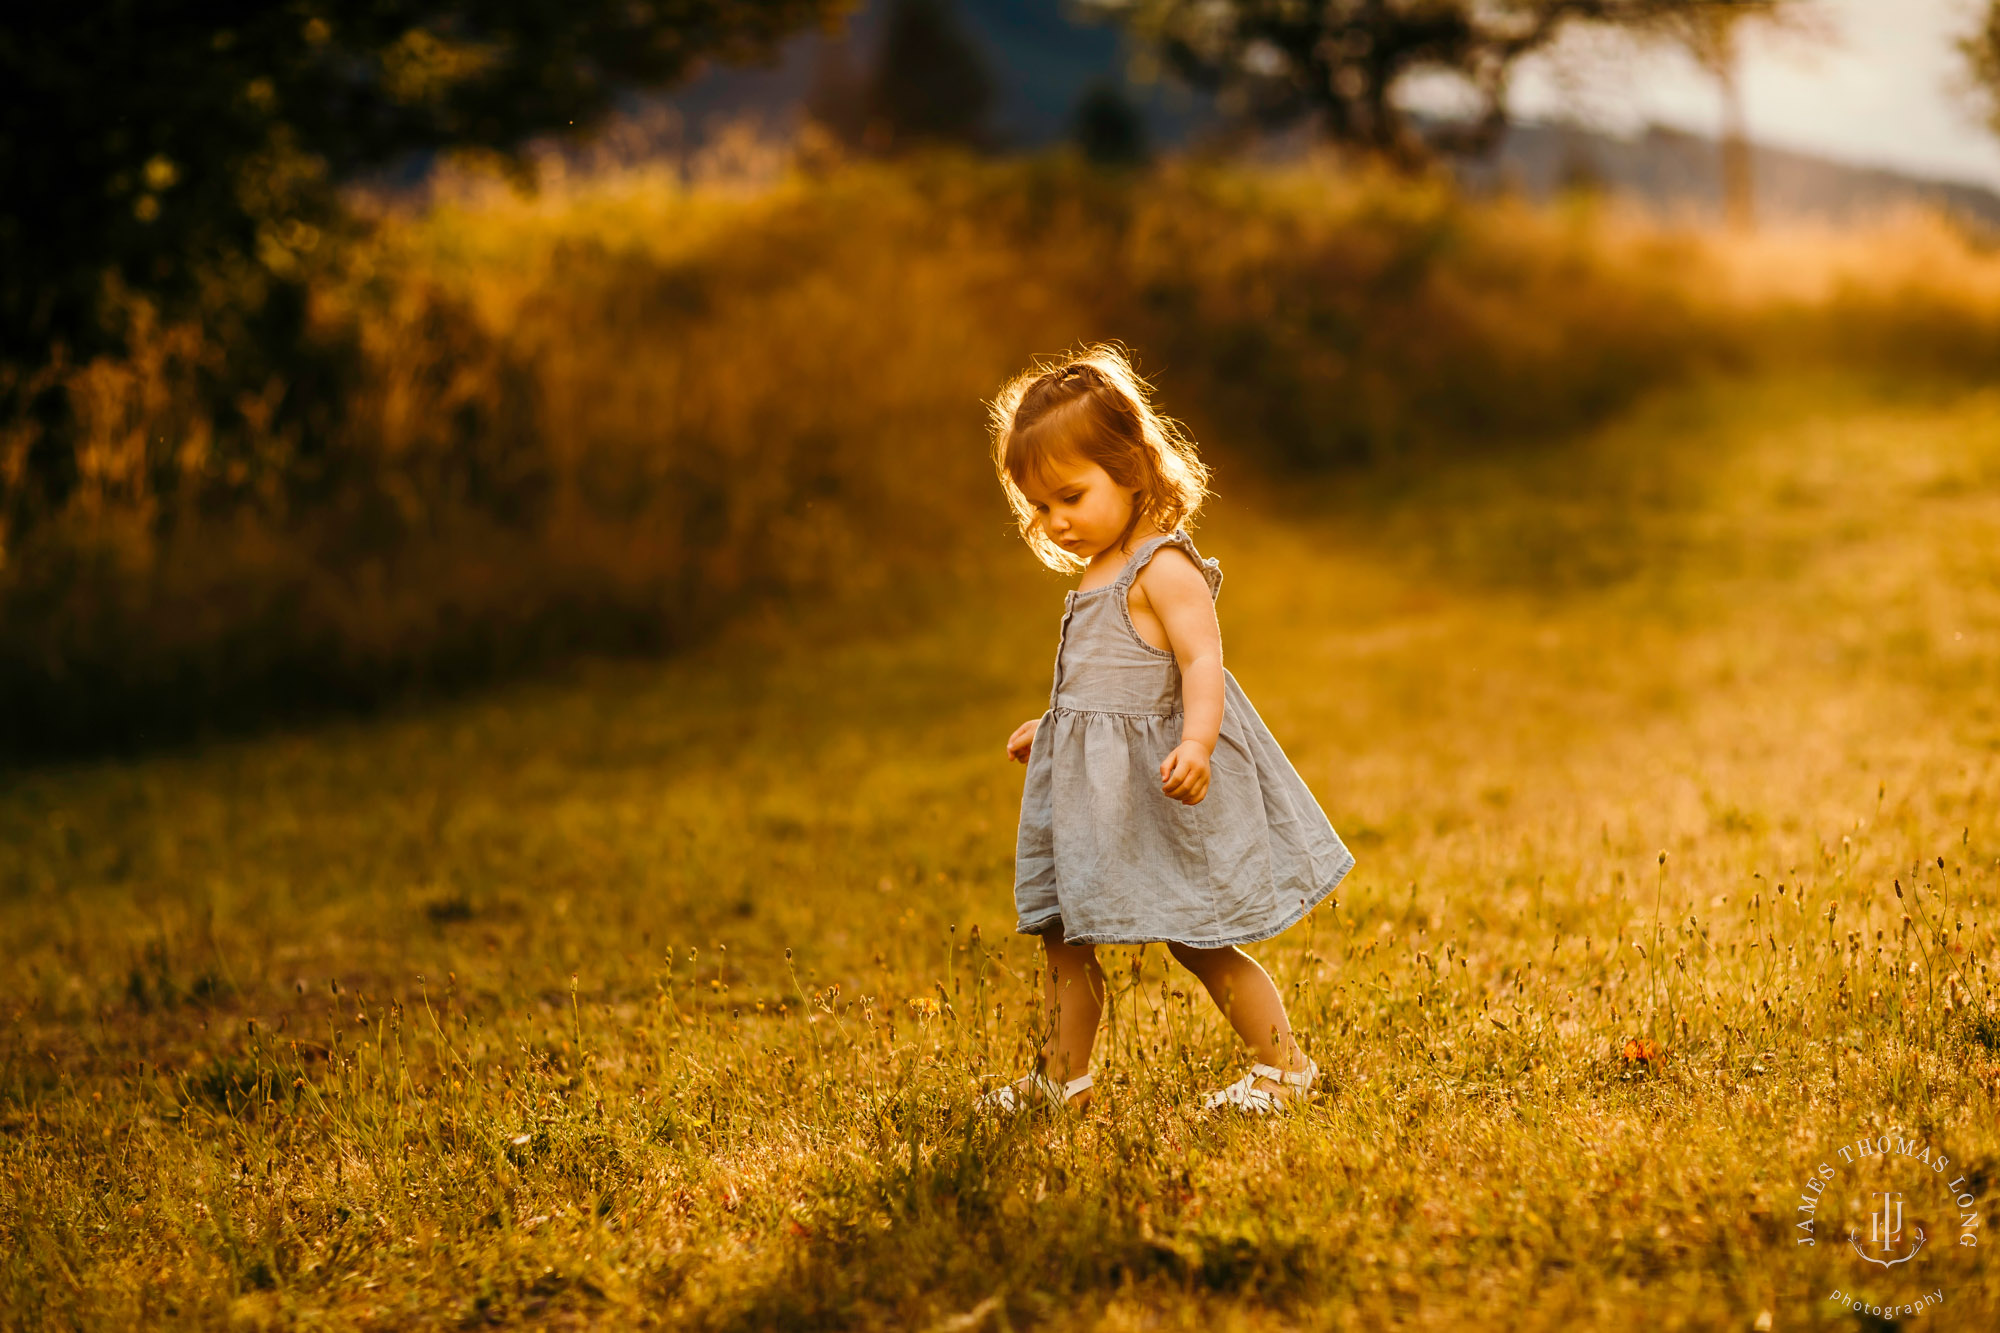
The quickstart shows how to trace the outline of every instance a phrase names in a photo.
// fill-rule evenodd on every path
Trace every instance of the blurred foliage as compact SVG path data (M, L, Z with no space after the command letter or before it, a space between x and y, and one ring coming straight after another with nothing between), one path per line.
M1973 31L1960 40L1960 50L1966 61L1976 95L1983 101L1986 119L1996 133L2000 133L2000 0L1989 0Z
M995 78L957 19L955 8L941 0L891 0L879 60L868 91L871 121L886 126L896 146L940 140L976 145L985 142L991 132L987 123L997 91Z
M1470 0L1078 0L1079 12L1122 22L1175 76L1215 94L1225 111L1264 126L1283 125L1311 115L1326 138L1409 163L1423 160L1435 146L1455 151L1484 151L1493 146L1506 123L1506 93L1514 66L1578 24L1649 29L1665 22L1710 23L1772 10L1784 0ZM1470 120L1420 136L1396 98L1399 83L1418 73L1454 75L1471 90L1478 108Z
M59 385L64 369L106 354L156 355L161 324L198 322L204 354L189 360L211 444L248 467L269 430L289 427L303 443L328 438L355 390L356 347L305 338L307 287L354 230L335 189L359 171L397 166L444 148L512 153L531 134L578 134L603 118L622 89L673 82L703 58L754 59L797 26L843 12L846 0L572 0L486 0L468 4L389 0L358 7L309 3L166 6L84 2L16 10L0 27L0 419L31 421L37 439L6 475L0 505L16 527L65 502L89 465Z
M865 69L855 69L848 42L823 43L805 105L809 115L847 147L877 154L902 153L928 145L951 144L974 148L993 147L994 135L990 119L999 87L977 44L962 26L955 7L944 0L893 0L885 16L879 39Z
M1145 122L1139 110L1116 81L1101 78L1087 87L1078 99L1073 118L1072 133L1076 143L1090 161L1105 166L1140 165L1150 158Z
M227 473L255 502L220 504L202 484L216 469L202 374L224 351L195 324L137 325L131 354L66 368L51 383L78 420L79 482L60 512L0 538L0 749L30 754L142 742L463 685L585 650L652 653L690 644L744 611L950 585L980 523L1007 524L986 460L980 401L1031 354L1102 336L1127 339L1213 458L1282 474L1359 465L1413 469L1467 453L1500 457L1591 423L1653 388L1708 368L1785 357L1978 376L2000 355L2000 281L1995 264L1934 223L1816 250L1793 237L1723 240L1595 214L1464 199L1440 182L1306 169L1277 173L1189 166L1107 175L1065 158L1012 163L943 156L847 167L758 191L684 188L669 166L554 182L533 200L494 185L357 239L311 286L309 328L351 349L351 393L322 435L307 436L252 402L253 450ZM17 422L0 435L0 465L16 473L33 432Z

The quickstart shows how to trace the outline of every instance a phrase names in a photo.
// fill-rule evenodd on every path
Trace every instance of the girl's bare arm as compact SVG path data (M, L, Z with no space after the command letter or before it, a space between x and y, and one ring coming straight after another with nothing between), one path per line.
M1224 681L1220 632L1207 580L1189 557L1176 546L1162 549L1134 579L1134 602L1143 596L1146 607L1162 624L1181 672L1184 714L1181 745L1160 766L1165 793L1193 805L1205 795L1209 779L1208 760L1218 742L1224 709Z

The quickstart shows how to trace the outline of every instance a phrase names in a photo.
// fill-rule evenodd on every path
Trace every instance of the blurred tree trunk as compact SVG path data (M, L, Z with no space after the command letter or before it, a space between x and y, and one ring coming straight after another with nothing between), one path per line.
M1708 67L1720 86L1722 104L1721 169L1725 220L1734 228L1748 230L1754 226L1754 190L1751 151L1742 96L1740 43L1736 40L1735 21L1724 22Z
M1754 225L1754 190L1751 168L1751 151L1742 96L1740 25L1746 13L1739 11L1713 11L1685 17L1677 24L1679 40L1700 67L1716 81L1721 101L1720 168L1723 214L1728 226L1746 231Z

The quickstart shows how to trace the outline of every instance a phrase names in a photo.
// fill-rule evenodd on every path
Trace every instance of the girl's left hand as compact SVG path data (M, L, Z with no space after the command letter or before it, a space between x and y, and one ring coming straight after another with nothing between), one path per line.
M1187 805L1197 804L1205 797L1210 781L1210 756L1208 750L1198 742L1184 741L1162 762L1160 769L1164 794Z

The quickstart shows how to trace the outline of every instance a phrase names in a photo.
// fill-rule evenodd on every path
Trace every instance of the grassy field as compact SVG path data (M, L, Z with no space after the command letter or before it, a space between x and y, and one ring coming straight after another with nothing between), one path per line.
M1001 753L1009 729L1044 708L1062 589L994 521L967 536L964 596L936 620L884 602L761 617L670 663L594 663L447 707L118 763L17 772L0 791L0 1322L19 1327L1227 1328L1473 1324L1494 1327L1852 1327L1829 1291L1875 1289L1843 1246L1794 1244L1798 1183L1839 1144L1880 1131L1922 1135L1962 1166L1988 1209L2000 1166L2000 1022L1991 992L2000 819L2000 394L1895 392L1830 378L1705 383L1645 401L1602 431L1527 459L1360 475L1274 493L1227 471L1198 539L1227 572L1219 607L1230 664L1360 860L1338 902L1255 952L1276 975L1327 1077L1314 1104L1281 1124L1204 1120L1191 1103L1242 1065L1219 1020L1159 948L1104 950L1115 993L1090 1112L991 1128L968 1114L982 1081L1018 1072L1034 1039L1035 950L1011 932L1011 860L1021 773ZM1986 1244L1929 1256L1937 1328L2000 1323L2000 1277Z

